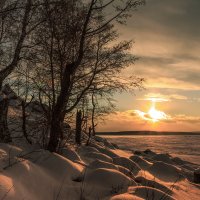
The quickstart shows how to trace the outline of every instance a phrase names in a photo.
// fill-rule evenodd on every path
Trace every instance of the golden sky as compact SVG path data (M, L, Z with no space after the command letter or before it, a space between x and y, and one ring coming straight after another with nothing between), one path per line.
M107 122L99 126L99 131L145 130L172 131L200 131L200 52L200 0L147 0L145 6L140 8L128 22L126 27L122 27L120 30L121 39L133 39L135 43L131 52L140 57L134 66L126 70L127 74L133 73L138 76L143 77L147 80L145 84L146 89L142 91L135 91L135 94L125 93L115 95L118 111L114 114L108 116Z

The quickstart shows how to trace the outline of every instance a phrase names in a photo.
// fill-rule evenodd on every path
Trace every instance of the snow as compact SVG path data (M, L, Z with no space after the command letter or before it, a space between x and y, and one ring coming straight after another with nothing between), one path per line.
M80 157L77 152L69 148L63 148L60 153L62 154L60 155L62 155L68 159L74 162L76 161L77 162L82 162L82 161Z
M102 153L94 152L90 152L92 153L87 153L81 154L81 159L86 162L89 163L93 162L94 160L98 159L103 161L112 163L112 158Z
M173 165L168 164L161 161L157 161L159 162L155 162L148 170L149 172L159 179L168 182L176 182L182 180L184 178L182 174L181 173L181 169Z
M171 158L169 154L158 154L156 155L152 158L152 159L156 161L160 161L170 164L174 164L174 163L171 159Z
M149 162L146 160L136 155L132 155L130 158L133 162L137 163L141 168L145 170L145 169L149 168L152 164L153 163Z
M128 169L125 167L119 165L115 165L117 166L119 171L123 173L127 176L134 179L135 176L134 176L133 172Z
M82 170L81 166L71 161L64 157L54 153L54 154L44 150L40 150L28 153L23 153L23 151L13 147L12 150L14 153L9 155L9 151L10 145L6 148L3 144L3 149L7 150L3 160L0 164L2 169L4 169L0 175L0 183L1 187L0 194L0 198L3 198L5 194L9 191L7 195L6 199L15 200L28 199L35 200L52 199L55 195L59 194L60 196L65 195L67 190L68 195L73 198L77 195L74 189L72 190L69 188L76 188L72 180L76 178L81 174ZM59 193L60 187L66 188Z
M93 169L102 168L113 169L118 170L118 167L112 163L107 162L100 160L96 160L94 161L91 163L90 163L88 167Z
M126 168L130 170L134 175L138 173L141 169L138 165L131 160L125 157L115 157L117 158L113 158L113 163L121 166Z
M129 189L129 193L133 194L140 197L144 199L159 200L163 199L168 200L175 200L174 198L170 196L166 193L162 192L162 191L155 188L150 187L146 186L140 186L138 187L132 187Z
M137 196L131 194L125 193L123 194L121 194L113 196L110 200L142 200L144 199Z
M96 147L97 150L102 153L112 158L119 157L119 156L110 149L109 149L105 147L106 148Z
M158 189L165 193L170 194L172 194L172 190L171 190L167 187L166 186L161 184L162 183L157 182L154 180L150 180L142 176L139 176L135 178L135 181L140 184L144 186L148 186L153 188L157 188Z
M101 199L105 197L119 192L123 192L127 191L128 187L132 185L136 186L137 185L134 180L128 177L122 173L117 170L113 169L110 169L100 168L98 169L93 170L89 170L86 172L85 179L84 198L93 200L94 199Z
M110 150L110 144L103 139L98 138L97 142L94 138L91 146L87 146L83 145L77 148L73 145L64 147L59 154L50 152L46 150L40 149L38 145L33 145L18 143L10 145L0 143L0 199L9 200L20 200L24 199L31 200L37 200L56 199L63 200L67 199L72 200L78 200L82 199L87 200L143 200L147 199L158 200L162 199L169 200L191 200L189 199L198 200L200 195L200 186L191 182L193 179L193 172L197 169L197 165L194 165L177 157L174 157L168 154L158 153L154 152L150 149L138 155L119 149L114 148L114 144Z

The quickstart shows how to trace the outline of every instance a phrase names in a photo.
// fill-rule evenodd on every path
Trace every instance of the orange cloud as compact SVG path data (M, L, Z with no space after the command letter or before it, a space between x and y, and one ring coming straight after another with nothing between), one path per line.
M157 123L152 123L152 117L147 113L137 110L128 110L126 111L119 111L114 114L110 114L102 124L99 124L97 132L98 131L124 131L139 130L166 131L199 131L200 119L200 117L192 116L180 115L182 114L172 116L160 111L165 117L166 118L161 120Z

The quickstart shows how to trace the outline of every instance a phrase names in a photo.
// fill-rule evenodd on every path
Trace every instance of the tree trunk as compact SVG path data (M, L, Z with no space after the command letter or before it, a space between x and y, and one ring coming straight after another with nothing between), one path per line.
M92 98L92 107L93 105L92 110L92 128L93 136L97 135L96 134L95 127L95 115L96 107L94 97L94 93L93 91Z
M52 114L51 122L50 137L48 145L48 150L52 152L56 152L58 146L59 140L63 138L63 130L64 112L66 95L65 92L67 91L62 91L60 96L58 97L54 110Z
M61 85L61 90L53 109L51 123L50 137L48 146L48 150L52 152L55 152L57 148L59 140L63 138L63 125L65 113L65 110L68 99L67 98L69 95L70 80L71 74L70 67L66 69L63 82Z
M92 129L93 128L89 127L88 138L86 145L87 147L90 143L91 135Z
M56 152L59 141L59 136L62 131L62 127L59 120L53 120L55 121L51 123L50 138L48 146L48 150L52 152Z
M8 127L7 121L8 107L8 99L6 95L2 93L1 95L0 93L0 142L4 142L7 143L12 141L11 138L10 133Z
M64 93L67 91L61 91L61 95L58 97L54 110L52 114L51 124L50 137L48 146L48 150L52 152L55 152L57 148L59 142L60 141L58 140L63 138L63 128L64 114L65 104L65 100L67 95Z
M63 75L61 79L61 90L56 102L53 109L52 120L51 124L50 137L48 146L48 150L52 151L56 151L58 145L59 139L59 137L63 138L63 123L66 110L66 106L68 102L68 99L70 95L70 91L69 90L72 82L71 81L71 75L74 74L79 65L80 65L84 55L84 46L86 35L87 29L91 15L93 6L94 4L94 0L92 0L89 11L88 12L83 28L80 40L80 46L78 52L78 58L74 62L67 64L63 73Z
M29 144L32 144L31 140L29 140L26 126L27 119L26 110L26 102L24 101L22 101L22 129L24 136Z
M75 139L77 144L80 145L81 145L81 131L82 127L81 129L82 123L82 114L81 110L77 112L76 119L76 135Z

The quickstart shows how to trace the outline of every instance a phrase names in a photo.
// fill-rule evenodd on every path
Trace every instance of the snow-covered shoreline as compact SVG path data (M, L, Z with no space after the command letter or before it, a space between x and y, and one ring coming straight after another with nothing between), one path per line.
M115 145L110 143L106 140L98 137L88 146L83 145L79 147L71 145L62 149L59 154L40 149L36 146L23 145L19 146L0 143L0 199L11 200L22 200L20 199L35 200L57 199L82 200L120 200L125 199L129 200L150 199L165 200L178 199L195 200L199 199L200 193L200 185L193 183L193 172L198 166L167 154L158 154L150 150L134 153L121 150Z
M200 165L200 135L119 135L121 136L113 135L103 135L104 138L113 143L117 143L120 148L125 149L129 149L130 151L134 151L138 150L143 151L147 149L150 149L155 152L160 153L168 153L174 157L178 157L182 159L190 162L195 163Z

